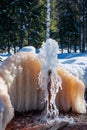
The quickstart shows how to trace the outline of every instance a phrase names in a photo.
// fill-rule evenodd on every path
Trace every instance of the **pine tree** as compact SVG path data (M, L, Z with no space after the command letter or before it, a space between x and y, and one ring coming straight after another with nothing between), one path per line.
M60 9L59 15L58 13L59 19L58 23L59 33L60 43L63 50L63 46L64 46L68 47L68 52L71 52L71 46L74 46L75 53L76 51L76 46L78 46L79 29L79 24L77 14L75 7L75 4L73 7L73 4L71 4L71 1L60 1L58 4L58 12ZM74 9L72 8L74 7Z
M2 0L4 1L0 1L0 22L1 20L0 29L0 43L3 49L8 47L8 51L10 51L10 47L14 47L14 52L16 52L16 46L20 46L18 47L20 48L27 45L32 45L36 47L37 48L39 48L42 43L42 42L45 38L46 20L46 3L41 0L33 0L35 1L29 0Z

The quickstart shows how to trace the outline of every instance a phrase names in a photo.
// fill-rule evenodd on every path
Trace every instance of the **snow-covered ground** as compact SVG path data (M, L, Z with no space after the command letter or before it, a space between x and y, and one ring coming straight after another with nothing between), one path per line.
M12 55L9 53L0 53L0 64L2 60L3 61L9 57L10 56Z

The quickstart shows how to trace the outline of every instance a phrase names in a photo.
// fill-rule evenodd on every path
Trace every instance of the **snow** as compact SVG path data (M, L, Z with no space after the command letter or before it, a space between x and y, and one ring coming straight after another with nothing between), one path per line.
M31 46L26 46L22 48L18 51L21 52L30 52L31 51L35 53L36 51L35 47Z
M21 52L30 52L31 51L35 53L36 51L35 47L31 46L26 46L22 48L18 51ZM3 61L13 54L13 50L11 55L11 53L0 53L0 65L2 60ZM39 51L38 50L38 52L39 52Z
M9 53L0 53L0 61L3 61L9 57L10 56L12 55ZM0 62L0 63L1 63L2 62Z
M26 29L26 26L24 24L21 29L22 31Z

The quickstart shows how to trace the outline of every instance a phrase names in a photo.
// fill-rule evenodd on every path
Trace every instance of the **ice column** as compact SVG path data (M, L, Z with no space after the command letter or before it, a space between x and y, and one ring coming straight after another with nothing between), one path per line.
M50 0L47 0L47 15L46 28L46 38L47 40L50 36Z
M45 115L47 118L51 118L52 119L59 115L55 102L56 95L59 89L60 86L61 88L61 79L57 72L58 66L58 61L57 57L58 49L58 45L56 41L51 39L47 39L46 42L44 42L42 46L39 54L39 58L42 64L41 73L40 71L39 80L39 84L44 91L45 95L45 105L46 103L45 110Z

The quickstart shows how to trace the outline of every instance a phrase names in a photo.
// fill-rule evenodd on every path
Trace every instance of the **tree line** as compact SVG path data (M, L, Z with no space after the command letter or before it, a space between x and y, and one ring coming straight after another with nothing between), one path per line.
M19 0L1 0L0 3L0 51L2 51L6 50L10 53L11 48L14 48L14 53L17 52L17 48L21 49L24 45L25 46L31 45L38 49L39 48L40 48L43 41L45 41L46 37L46 19L47 1L45 0ZM50 18L51 20L50 33L50 37L58 41L62 53L66 48L68 52L71 52L72 48L76 53L78 48L80 52L85 52L87 49L87 1L85 0L50 0L51 8Z

